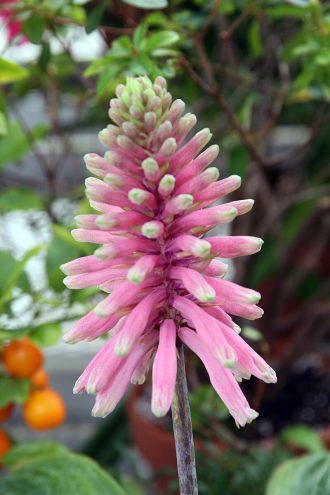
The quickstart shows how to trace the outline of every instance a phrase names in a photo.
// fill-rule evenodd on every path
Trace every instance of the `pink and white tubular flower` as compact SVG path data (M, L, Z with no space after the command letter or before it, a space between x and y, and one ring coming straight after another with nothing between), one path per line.
M262 239L245 236L225 236L200 238L217 224L230 222L238 215L248 212L252 208L253 200L235 201L214 206L212 204L240 186L240 178L235 175L219 181L217 168L209 166L218 155L218 146L213 145L202 151L212 137L209 129L203 129L186 141L187 136L196 123L196 117L190 113L184 114L185 104L180 100L173 101L163 77L157 77L153 84L147 77L128 78L126 85L117 86L117 98L111 100L109 114L114 124L99 132L100 141L109 149L103 157L93 153L85 155L86 166L97 178L86 179L86 193L91 205L98 213L94 215L81 215L76 218L79 227L71 233L76 240L102 244L93 255L77 259L64 265L62 269L67 276L64 281L69 288L98 287L105 293L104 299L89 313L76 323L66 336L68 342L89 341L107 333L110 337L79 378L74 389L75 393L86 391L97 395L92 415L104 417L114 409L130 383L142 383L152 362L152 411L157 416L164 416L170 408L175 386L177 367L177 342L181 341L199 356L208 371L211 383L240 427L257 417L257 412L251 409L237 382L254 376L268 383L276 382L275 372L239 335L240 328L232 321L231 315L253 320L262 316L262 310L257 306L260 296L257 292L223 279L227 266L217 258L231 258L255 253L261 249Z

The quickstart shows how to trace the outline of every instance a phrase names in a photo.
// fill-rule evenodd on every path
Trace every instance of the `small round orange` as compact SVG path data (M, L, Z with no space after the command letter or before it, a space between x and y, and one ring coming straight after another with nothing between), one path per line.
M0 429L0 460L4 454L6 454L7 451L11 449L12 443L6 432L2 429Z
M3 422L7 420L11 415L14 409L15 405L14 403L9 403L4 407L0 409L0 422Z
M31 383L33 387L39 389L46 388L49 384L49 377L45 369L43 368L39 368L31 377Z
M63 399L59 393L49 387L41 390L33 390L22 408L23 418L26 424L32 428L39 431L55 428L62 424L64 422L66 415L66 407Z
M26 337L20 339L14 340L4 348L2 359L3 359L3 364L8 373L15 377L19 378L30 377L36 370L42 366L43 362L43 355L39 348L28 338Z

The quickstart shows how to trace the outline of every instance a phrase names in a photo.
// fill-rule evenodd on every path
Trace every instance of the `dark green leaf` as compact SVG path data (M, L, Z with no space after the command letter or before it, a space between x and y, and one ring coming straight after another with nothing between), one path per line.
M33 14L27 19L23 22L22 31L29 39L32 43L37 44L41 43L42 36L45 29L45 19L35 14Z
M48 43L43 43L42 46L42 48L40 56L39 55L38 65L42 71L46 72L51 56L50 44Z
M20 66L13 62L0 58L0 84L5 84L17 81L25 78L29 75L29 71L25 68Z
M59 267L63 264L79 256L80 252L78 247L76 247L75 242L71 237L70 233L59 227L54 234L53 238L48 247L46 258L46 267L50 286L56 291L60 292L64 290L63 280L64 276ZM57 233L61 231L61 236Z
M227 170L229 174L235 174L240 175L243 179L245 176L247 171L247 167L249 160L249 155L244 146L238 146L231 151L229 158L228 168Z
M18 379L3 375L0 375L0 408L1 408L12 402L23 403L27 398L29 393L30 387L30 381L27 379Z
M251 24L248 33L248 38L250 49L253 55L257 57L259 57L263 52L263 45L260 27L258 20L254 20Z
M97 7L92 10L88 15L87 21L86 28L85 27L87 33L91 33L92 32L99 27L106 7L106 3L100 3Z

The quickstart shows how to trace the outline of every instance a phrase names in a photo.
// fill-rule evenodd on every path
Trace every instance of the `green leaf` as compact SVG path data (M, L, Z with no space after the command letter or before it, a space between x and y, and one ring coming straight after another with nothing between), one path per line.
M330 493L330 453L322 453L312 454L295 459L289 460L284 463L275 471L268 484L266 491L266 495L324 495Z
M4 59L0 57L0 84L5 84L14 82L25 78L29 75L29 71L25 68L17 64Z
M101 3L89 13L87 20L86 28L85 28L87 33L91 33L92 32L99 27L100 24L105 10L106 9L106 5L105 3Z
M45 19L35 14L33 14L27 19L23 22L22 27L22 31L28 38L32 43L37 44L41 43L42 36L45 29Z
M60 323L53 323L49 322L36 327L29 333L29 337L38 345L42 347L51 346L55 344L62 336L62 331Z
M325 448L318 433L305 425L296 425L287 428L281 432L280 439L285 443L293 445L297 447L305 449L310 452L317 452L324 451Z
M67 5L62 14L63 15L71 20L75 23L79 25L84 25L86 22L86 13L84 9L78 5Z
M179 34L174 31L160 31L153 33L150 37L146 39L143 45L143 50L148 52L153 50L157 48L165 47L173 44L177 42L180 38Z
M12 402L21 403L25 402L28 396L30 388L30 381L27 379L20 379L14 378L4 375L0 375L0 408L1 408Z
M65 288L63 281L64 275L61 271L59 266L79 256L80 252L74 241L71 237L70 233L61 229L54 230L54 236L48 247L46 258L46 269L50 286L57 292L62 292ZM62 232L65 231L68 237Z
M14 210L25 210L32 209L41 210L43 207L43 203L40 197L36 193L31 190L22 188L14 188L8 188L1 192L0 199L0 212L6 212Z
M48 43L44 43L42 44L42 48L38 61L38 65L42 71L46 72L47 68L51 58L51 53L50 44Z
M251 51L254 56L259 57L263 52L263 43L260 29L260 25L258 21L259 20L254 20L251 24L248 31L248 36L249 46Z
M140 49L143 45L143 43L145 40L147 34L148 28L147 24L141 24L134 30L133 37L133 44L136 49Z
M147 9L159 9L167 7L168 3L167 0L122 0L123 2L138 8Z
M16 445L2 458L2 463L8 468L18 467L26 463L56 455L64 455L69 453L68 449L64 446L58 443L50 441L36 441Z
M8 130L6 136L0 137L0 167L9 163L17 160L29 150L31 146L31 142L28 141L18 122L12 121L8 123ZM44 136L47 131L47 126L41 124L34 127L31 131L31 141L34 141ZM1 66L0 68L0 75L1 73Z
M24 289L28 291L30 286L26 275L23 271L22 263L17 262L10 253L4 251L0 251L0 264L1 268L0 273L0 302L7 297L6 295L12 288L16 284L24 290Z
M247 171L247 167L249 159L249 154L244 146L238 146L232 150L229 157L228 170L227 170L229 174L235 174L240 175L243 179L245 176Z
M7 120L6 115L2 112L0 110L0 136L3 136L7 134L8 127L7 124Z
M89 495L125 495L124 491L113 478L100 468L95 462L84 456L63 451L52 452L53 446L48 443L47 448L40 447L42 453L39 457L35 448L30 459L26 452L23 463L14 469L6 476L1 479L0 484L0 495L34 495L38 494L49 495L66 495L70 494ZM14 454L11 451L11 456L15 455L15 447Z

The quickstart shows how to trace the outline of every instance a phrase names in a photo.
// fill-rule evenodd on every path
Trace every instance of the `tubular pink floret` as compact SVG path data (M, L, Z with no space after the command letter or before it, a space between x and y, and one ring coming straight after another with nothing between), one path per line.
M75 391L97 394L93 414L102 417L110 413L119 401L130 383L143 383L154 355L152 371L152 411L157 417L166 414L171 407L177 372L177 336L204 361L212 384L239 426L243 426L258 416L250 407L236 382L253 375L269 384L276 381L275 371L238 335L240 328L229 315L252 319L259 318L264 311L256 305L261 297L257 292L224 279L227 267L219 258L231 258L255 253L261 249L262 240L254 237L242 236L201 237L219 223L228 223L238 215L247 213L253 207L253 200L241 200L218 204L219 200L239 187L242 180L236 175L220 180L218 168L212 165L219 152L218 145L212 145L202 151L212 137L209 129L203 129L184 142L197 120L194 114L184 114L185 104L180 100L173 101L163 78L159 77L153 82L144 77L127 78L126 85L119 85L116 90L117 97L111 100L109 114L115 125L109 125L99 133L100 141L108 148L103 157L91 152L84 157L87 168L96 176L86 179L86 195L95 213L75 217L78 227L71 233L77 241L101 244L93 254L67 263L61 267L66 275L64 282L69 288L98 287L105 295L92 311L75 323L65 338L68 342L88 341L107 333L110 338L92 360L76 383Z
M158 417L164 416L170 409L173 397L175 387L177 367L176 340L176 326L173 320L167 319L160 325L159 338L159 342L152 369L152 396L151 407L154 414Z

